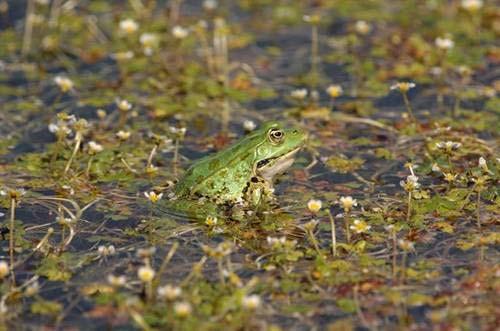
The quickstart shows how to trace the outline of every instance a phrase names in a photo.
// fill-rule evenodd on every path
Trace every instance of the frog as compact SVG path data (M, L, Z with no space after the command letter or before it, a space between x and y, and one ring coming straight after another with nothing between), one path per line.
M174 192L178 199L194 199L207 200L218 205L234 205L255 207L263 203L275 200L273 182L277 176L284 173L293 163L297 154L305 144L307 134L301 129L295 126L289 127L280 122L275 121L264 124L259 128L249 133L234 144L227 148L214 154L205 157L195 162L185 173L175 187Z

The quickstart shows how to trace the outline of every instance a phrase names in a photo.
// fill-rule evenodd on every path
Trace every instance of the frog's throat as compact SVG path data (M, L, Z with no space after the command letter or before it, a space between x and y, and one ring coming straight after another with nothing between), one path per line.
M255 167L255 173L267 181L267 182L272 183L274 177L286 171L294 162L296 153L302 148L300 146L281 156L274 158L266 159L264 163Z

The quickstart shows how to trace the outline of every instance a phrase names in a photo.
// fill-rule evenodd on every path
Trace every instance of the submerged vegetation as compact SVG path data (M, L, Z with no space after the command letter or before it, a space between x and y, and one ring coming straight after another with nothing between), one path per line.
M0 0L0 216L1 226L0 282L0 330L16 329L273 330L425 330L493 330L498 325L499 259L499 169L498 141L500 105L499 9L493 1L469 0L455 1L325 0L316 1L256 0L216 1ZM235 220L211 214L198 221L168 215L160 206L174 198L173 187L193 160L224 148L270 119L289 122L310 134L294 165L275 187L279 206Z

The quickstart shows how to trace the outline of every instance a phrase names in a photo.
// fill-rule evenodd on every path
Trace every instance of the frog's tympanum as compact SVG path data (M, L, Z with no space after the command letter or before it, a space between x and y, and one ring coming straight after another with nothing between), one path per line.
M277 122L272 122L264 125L259 129L252 132L230 147L213 155L208 156L198 161L190 167L175 188L177 198L203 198L218 204L256 206L265 201L273 200L273 178L277 175L282 173L292 165L296 154L304 144L306 134L298 128L287 128Z

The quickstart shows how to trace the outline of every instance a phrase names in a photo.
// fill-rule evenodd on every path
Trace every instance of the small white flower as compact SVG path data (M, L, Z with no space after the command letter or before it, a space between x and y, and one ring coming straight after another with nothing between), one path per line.
M115 101L116 104L119 110L125 112L130 110L131 108L132 110L132 104L126 100L125 99L121 99L117 98Z
M103 151L104 150L103 146L93 141L90 141L88 144L88 150L89 154L93 155Z
M122 275L118 276L116 276L111 274L107 276L107 280L110 285L116 287L120 287L125 285L127 280L125 276Z
M184 39L189 33L188 29L184 28L180 26L174 26L172 29L172 34L175 38L180 39Z
M341 205L345 212L349 212L352 208L352 207L356 207L358 205L357 200L352 198L351 196L346 196L348 197L341 197L339 200Z
M321 209L322 205L322 200L312 199L308 201L307 205L308 209L313 213L316 213Z
M114 255L116 252L116 250L114 246L112 245L107 246L103 245L100 245L98 248L98 252L100 256L105 257L105 256Z
M396 90L396 89L404 93L408 92L408 91L416 86L416 84L412 82L398 82L390 87L390 90Z
M205 10L213 10L217 8L218 4L216 0L204 0L202 5Z
M371 25L367 23L367 22L363 20L360 20L355 23L355 30L360 34L364 35L368 34L371 30Z
M298 100L302 100L305 99L308 93L307 89L303 88L302 89L298 89L294 90L290 93L290 96L294 99Z
M255 295L244 296L241 303L243 308L250 310L254 310L258 308L261 304L261 300L260 296L253 294Z
M454 46L454 41L451 39L447 37L437 37L435 40L435 44L439 49L446 50L446 51L452 49Z
M4 278L6 276L10 273L10 269L9 264L5 261L0 261L0 279Z
M159 201L163 197L163 193L157 194L156 192L152 191L148 192L144 192L145 197L153 203L155 203Z
M143 282L147 283L152 281L155 275L155 272L151 267L147 266L141 266L138 270L137 275L138 273L138 278Z
M120 52L112 54L111 57L112 58L118 61L121 61L128 60L132 59L135 55L133 51L123 51L125 52Z
M138 23L132 19L126 19L119 22L119 29L123 32L127 34L131 34L137 31L139 27Z
M286 243L286 237L284 236L278 238L274 237L270 237L269 235L266 239L269 246L273 247L277 247L282 245Z
M486 159L485 158L481 156L478 161L478 166L484 170L485 172L489 172L489 170Z
M461 3L461 7L465 9L466 10L473 12L479 10L483 5L483 1L481 0L462 0Z
M399 247L405 251L414 251L414 243L411 241L404 239L399 239L398 242Z
M336 98L342 95L343 91L343 90L342 86L338 85L331 85L327 87L326 91L330 97L335 99Z
M368 232L371 228L371 226L369 225L364 221L357 219L356 218L353 222L353 225L350 226L350 229L354 231L359 234Z
M183 318L187 317L191 314L192 310L192 308L190 304L186 302L179 302L174 304L174 311L175 315L181 318Z
M130 137L131 133L129 131L125 131L121 130L117 132L116 135L119 139L124 141L128 139Z
M214 216L208 215L205 220L205 224L210 227L212 227L216 226L218 222L218 218L215 216Z
M245 120L243 123L243 128L247 131L249 132L254 130L256 127L256 125L254 121L250 120Z
M65 93L73 89L74 85L73 81L66 77L62 76L56 76L54 79L54 83L58 86L61 91L61 92Z
M459 149L462 145L462 144L458 142L448 141L445 142L441 141L442 142L438 142L434 145L439 149L440 149L444 150L448 152L453 151Z
M140 36L139 40L142 45L152 47L156 45L158 41L158 37L156 34L152 33L144 33Z
M159 287L157 291L159 297L163 298L167 300L172 301L176 299L181 296L182 292L182 290L180 287L176 286L168 285L164 285L166 286Z
M25 290L24 294L28 297L31 297L35 295L39 292L40 288L40 285L38 281L35 281L29 285Z
M432 171L437 172L441 172L441 169L437 163L433 163L432 166Z

